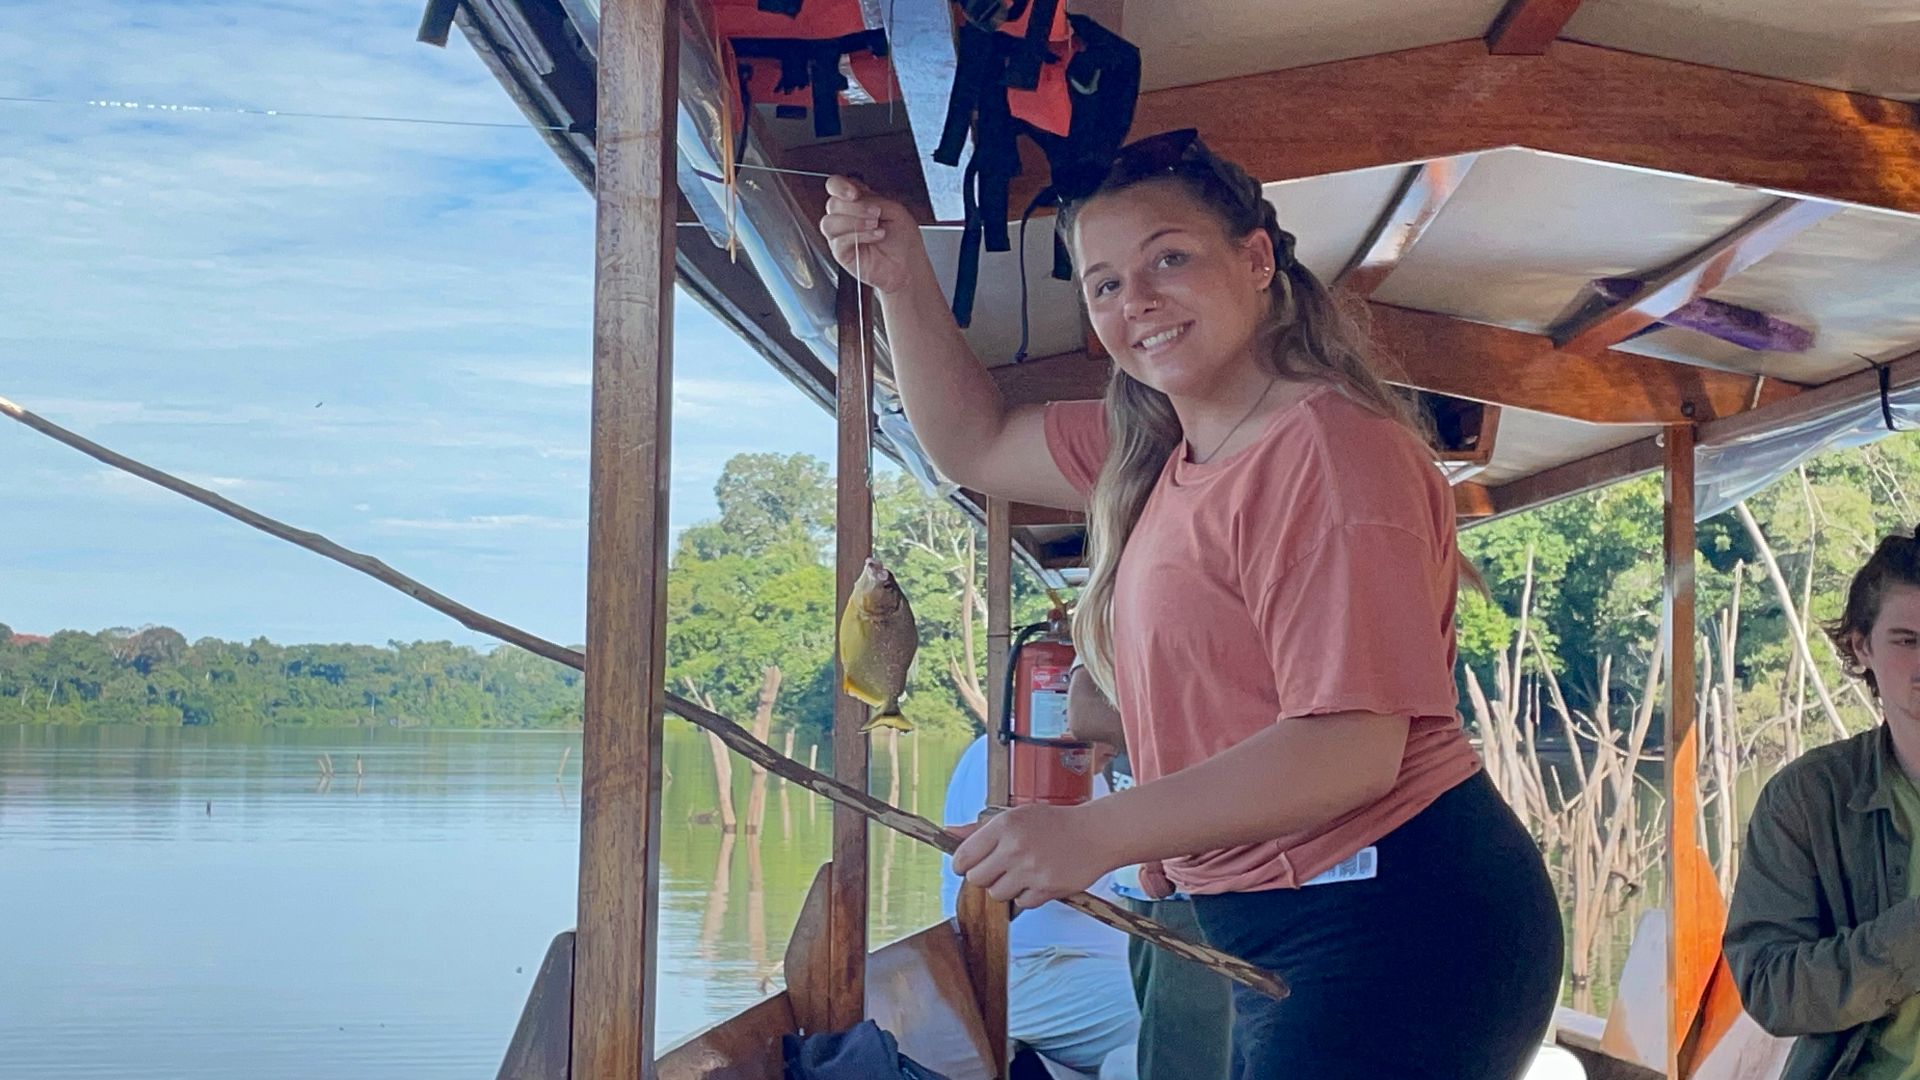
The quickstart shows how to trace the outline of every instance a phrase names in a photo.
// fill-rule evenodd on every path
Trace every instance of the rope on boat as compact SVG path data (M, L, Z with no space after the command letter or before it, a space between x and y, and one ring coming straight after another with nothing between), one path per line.
M1 397L0 413L88 456L192 500L264 532L345 565L395 589L475 630L572 668L584 671L585 655L472 609L396 570L375 557L348 549L321 535L283 523L201 487L113 451ZM784 756L733 721L670 692L664 692L665 709L712 733L735 752L773 773L893 830L951 855L961 841L927 818L899 808ZM1234 981L1278 999L1288 996L1287 986L1278 976L1239 958L1197 943L1156 921L1086 892L1059 901L1103 923L1209 968Z

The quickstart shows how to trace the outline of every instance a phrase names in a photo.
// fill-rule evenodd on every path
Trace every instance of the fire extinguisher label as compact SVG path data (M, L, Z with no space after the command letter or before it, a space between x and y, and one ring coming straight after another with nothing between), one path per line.
M1067 707L1068 695L1064 692L1041 690L1030 695L1031 737L1047 739L1065 738L1067 733Z

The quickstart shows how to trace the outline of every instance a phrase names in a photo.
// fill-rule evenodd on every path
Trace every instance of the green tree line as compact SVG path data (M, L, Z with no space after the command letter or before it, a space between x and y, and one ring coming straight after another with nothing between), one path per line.
M206 637L192 642L165 625L87 632L65 629L44 640L20 636L0 622L0 723L138 723L236 726L416 726L458 728L566 728L581 722L582 683L578 672L508 647L483 650L441 642L280 645L262 638L244 644ZM781 669L774 725L826 728L831 722L834 663L833 483L826 463L806 455L747 454L732 458L715 488L720 515L683 531L672 557L669 578L668 678L671 685L743 720L753 714L768 667ZM875 478L875 553L893 568L914 603L923 641L905 710L916 723L935 729L964 729L984 720L985 620L983 549L977 525L946 502L928 497L910 477L895 471ZM1021 612L1036 618L1045 602L1028 582L1016 589Z
M58 633L44 642L17 639L0 624L0 723L140 723L250 725L419 725L441 727L566 727L580 723L579 674L508 648L484 651L443 642L302 646L186 639L170 627ZM806 455L744 454L729 461L716 487L717 516L683 530L670 560L667 676L671 686L742 720L755 714L770 668L780 669L771 726L823 728L830 723L834 670L833 482L827 463ZM1920 522L1920 439L1904 434L1867 447L1820 456L1747 503L1759 536L1733 511L1699 525L1700 645L1733 644L1732 705L1743 720L1762 726L1807 707L1809 677L1824 679L1850 727L1872 720L1813 627L1838 613L1847 578L1882 534ZM1575 710L1594 706L1604 663L1616 688L1640 685L1660 620L1662 563L1658 477L1646 477L1470 530L1462 546L1486 575L1492 596L1463 595L1459 622L1461 661L1491 686L1498 655L1510 648L1528 582L1532 664L1549 663ZM874 552L896 571L918 614L922 648L904 708L916 724L960 731L985 722L984 545L978 525L898 471L875 477ZM1807 671L1766 563L1770 553L1808 634L1815 670ZM1046 600L1026 574L1016 574L1016 621L1040 617ZM1737 581L1743 597L1735 622L1726 622Z
M0 627L0 723L118 723L232 726L396 726L515 728L577 726L580 715L580 674L509 647L486 652L445 642L279 645L260 637L247 644L206 638L190 643L172 627L117 628L95 633L64 630L42 642L19 638Z

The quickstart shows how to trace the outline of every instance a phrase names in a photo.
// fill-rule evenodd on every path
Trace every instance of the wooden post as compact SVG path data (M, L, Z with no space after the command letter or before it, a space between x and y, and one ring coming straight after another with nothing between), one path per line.
M1722 914L1710 864L1696 834L1699 811L1697 784L1698 760L1695 588L1694 459L1696 432L1692 426L1671 426L1664 433L1664 590L1670 671L1667 687L1665 719L1668 944L1668 1009L1667 1075L1677 1080L1691 1070L1683 1052L1719 954Z
M675 129L679 29L676 0L604 0L602 11L596 147L597 205L588 582L578 924L573 984L570 1075L577 1080L629 1080L652 1075L661 788L670 404L675 233Z
M1006 706L1006 682L1011 641L1011 505L1006 499L990 498L986 502L988 709L988 806L1007 806L1010 788L1010 759L997 734ZM1007 1011L1010 905L994 902L982 892L969 886L964 889L960 909L965 954L990 1045L994 1048L998 1074L1005 1077L1009 1063L1008 1015Z
M838 295L838 424L836 528L836 613L842 611L872 549L871 429L871 357L860 294L864 289L850 274L841 274ZM845 1030L865 1017L865 970L868 934L868 819L850 808L835 804L833 811L833 842L829 899L829 1018L832 1030ZM868 778L868 739L860 730L868 718L868 707L843 693L836 696L833 733L833 777L864 792Z

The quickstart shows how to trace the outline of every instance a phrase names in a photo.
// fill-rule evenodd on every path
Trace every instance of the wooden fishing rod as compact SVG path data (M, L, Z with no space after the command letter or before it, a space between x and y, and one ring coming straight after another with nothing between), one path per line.
M474 610L365 554L348 549L318 534L291 526L201 487L113 451L1 397L0 413L95 459L192 500L278 538L355 569L478 631L569 667L584 671L585 655ZM730 719L667 691L664 705L671 712L719 737L730 749L776 775L856 811L882 825L950 855L961 841L928 819L899 808L786 757ZM1162 924L1083 891L1059 901L1093 918L1279 1000L1289 992L1281 978L1244 960L1190 940Z

